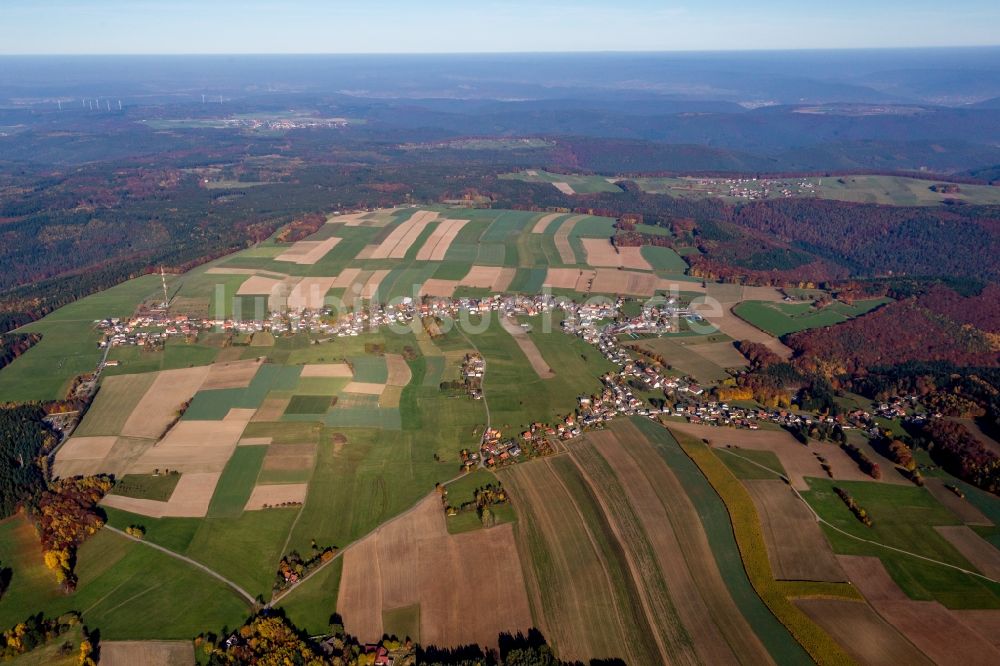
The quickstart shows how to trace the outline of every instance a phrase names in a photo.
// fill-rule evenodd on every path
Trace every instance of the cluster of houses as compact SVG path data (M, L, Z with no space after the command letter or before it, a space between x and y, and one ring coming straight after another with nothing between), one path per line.
M103 334L103 339L97 343L100 348L111 346L160 346L170 337L196 337L200 331L212 329L213 322L184 315L169 315L163 312L135 316L128 319L112 318L94 321L95 325Z
M294 118L231 118L223 119L223 123L228 127L253 130L285 131L286 130L316 128L342 128L348 126L348 120L343 118L296 117Z
M589 342L595 342L602 334L596 323L614 321L607 334L656 334L669 331L678 315L695 317L672 301L644 310L636 317L621 317L620 313L624 300L603 298L579 304L565 297L555 297L550 294L528 295L498 295L482 298L425 298L418 300L407 297L390 304L371 303L366 306L344 312L336 312L331 308L312 310L256 313L258 317L206 318L172 314L164 310L154 310L125 319L111 318L95 321L95 326L105 335L98 344L102 347L128 345L155 346L172 337L193 338L200 332L210 330L249 335L264 331L274 334L305 332L333 337L355 336L385 326L410 326L416 318L453 318L463 313L478 315L497 313L502 316L532 316L561 309L566 313L565 329L570 333L580 334Z
M482 383L485 371L485 361L481 354L475 353L466 354L464 358L461 370L461 374L465 383L467 391L472 398L477 400L482 399L483 395L482 390Z
M484 432L480 448L482 464L489 467L513 462L522 455L522 448L516 439L504 438L501 430L496 428L489 428Z
M918 404L918 400L917 396L906 396L908 397L893 396L879 403L875 408L876 415L890 420L900 418L904 418Z
M730 197L751 200L760 200L776 196L787 198L812 194L816 192L816 184L803 178L795 181L749 178L729 178L727 179L699 180L699 184L708 185L716 188L725 187Z

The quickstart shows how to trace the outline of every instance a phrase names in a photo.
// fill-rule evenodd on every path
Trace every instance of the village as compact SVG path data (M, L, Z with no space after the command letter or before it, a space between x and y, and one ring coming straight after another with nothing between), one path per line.
M734 198L749 200L761 200L778 197L785 198L798 197L816 193L816 184L806 179L798 179L793 181L751 178L728 178L726 179L698 179L697 183Z
M533 316L563 312L559 329L588 343L619 368L600 377L604 390L598 395L579 395L575 410L553 424L533 423L513 437L492 426L482 434L478 451L462 451L462 468L484 467L492 468L557 451L557 443L570 440L591 429L602 427L617 416L645 416L651 418L678 418L693 423L757 430L765 422L784 428L809 427L819 421L833 425L835 418L811 416L790 410L732 405L714 400L701 400L707 390L689 378L666 373L661 366L624 347L619 340L665 335L679 330L680 321L701 322L700 316L670 297L645 303L635 315L625 315L626 298L597 298L580 303L568 298L549 294L527 295L498 294L483 298L403 298L399 303L375 304L336 314L333 309L273 312L263 320L211 319L169 314L168 309L151 309L126 320L113 318L94 322L104 335L100 348L129 345L159 348L171 337L194 341L203 332L218 331L249 337L263 331L278 335L300 333L313 334L315 344L346 336L352 337L387 326L411 327L415 321L457 321L461 316L497 314L502 317ZM911 417L914 398L895 398L875 406L873 413L858 409L835 421L844 429L855 428L877 432L876 416L889 420ZM479 353L468 353L462 360L460 385L473 400L482 400L486 361ZM662 394L663 398L640 397L637 392Z

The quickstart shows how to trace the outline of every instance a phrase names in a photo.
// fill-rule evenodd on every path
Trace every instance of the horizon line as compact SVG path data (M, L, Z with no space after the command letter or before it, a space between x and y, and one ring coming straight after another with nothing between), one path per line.
M595 50L451 51L346 51L342 52L302 51L267 52L253 51L209 52L88 52L0 53L0 57L211 57L254 56L470 56L493 55L648 55L681 54L772 53L890 51L935 50L971 50L1000 48L1000 43L993 44L881 46L819 47L788 47L782 48L758 47L722 49L643 49L627 50L617 49Z

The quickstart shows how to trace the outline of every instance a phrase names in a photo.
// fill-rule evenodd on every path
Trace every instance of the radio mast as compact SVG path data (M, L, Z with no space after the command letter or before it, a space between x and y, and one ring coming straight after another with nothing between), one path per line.
M163 292L163 302L162 306L164 310L168 310L169 301L167 287L165 279L165 273L162 264L160 273L161 277L161 281Z

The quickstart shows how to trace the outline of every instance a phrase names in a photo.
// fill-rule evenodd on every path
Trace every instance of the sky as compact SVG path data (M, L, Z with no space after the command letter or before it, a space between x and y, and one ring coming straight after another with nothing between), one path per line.
M619 0L615 2L587 0L287 0L283 1L241 0L0 0L0 54L425 53L617 51L656 51L963 46L1000 45L1000 0L839 0L818 3L804 0L735 0L691 1Z

